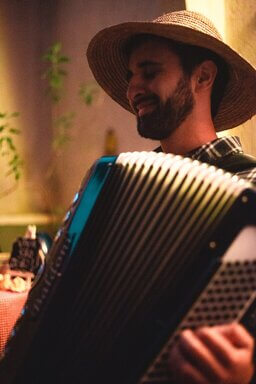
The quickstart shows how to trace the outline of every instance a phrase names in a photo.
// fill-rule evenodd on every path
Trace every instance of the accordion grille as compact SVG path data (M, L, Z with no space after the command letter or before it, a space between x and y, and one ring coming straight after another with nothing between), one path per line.
M183 269L191 264L192 255L195 264L195 257L204 242L209 241L211 234L233 204L246 185L243 181L238 181L236 177L210 166L178 156L142 152L121 154L115 163L96 203L77 248L82 249L83 259L79 258L79 270L87 273L81 273L83 280L70 308L70 320L63 325L68 348L72 350L73 365L79 364L78 355L89 356L98 362L104 360L109 354L113 354L113 345L126 337L125 349L129 350L128 343L134 349L134 341L129 341L129 335L132 329L146 318L157 304L159 299L167 289L175 289L177 282L183 278ZM81 335L81 329L85 330Z

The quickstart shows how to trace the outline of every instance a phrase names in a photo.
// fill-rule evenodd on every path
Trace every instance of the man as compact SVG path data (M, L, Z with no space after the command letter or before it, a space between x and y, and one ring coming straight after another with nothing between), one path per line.
M241 124L256 113L256 72L254 68L223 42L211 22L197 13L182 11L166 14L152 22L137 23L137 22L126 23L108 28L98 33L91 42L88 49L88 61L97 81L113 99L136 115L138 131L143 137L160 140L162 151L186 156L213 164L236 173L256 183L256 160L249 156L244 155L238 138L217 139L216 132ZM179 340L170 353L170 371L177 383L206 383L249 384L253 374L253 339L240 324L229 324L221 326L201 328L195 331L187 330L182 333Z

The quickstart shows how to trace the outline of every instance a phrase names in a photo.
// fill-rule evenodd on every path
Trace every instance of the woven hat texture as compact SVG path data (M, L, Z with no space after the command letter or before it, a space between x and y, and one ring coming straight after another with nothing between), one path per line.
M198 13L189 11L170 12L150 22L128 22L112 26L97 33L88 46L87 55L89 65L97 81L106 92L117 102L126 109L133 113L126 96L126 92L128 84L126 79L127 71L127 62L124 52L124 47L128 39L137 34L143 34L147 33L171 39L175 41L198 46L206 48L211 50L223 58L228 65L229 69L229 81L226 88L225 93L218 110L217 114L214 119L214 124L217 131L228 129L241 124L256 114L256 72L252 65L243 58L226 44L222 40L220 35L210 20Z

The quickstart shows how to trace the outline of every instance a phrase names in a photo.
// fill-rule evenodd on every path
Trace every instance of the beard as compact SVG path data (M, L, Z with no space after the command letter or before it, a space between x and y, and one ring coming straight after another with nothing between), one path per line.
M157 107L151 112L147 113L141 117L137 117L137 129L140 136L155 140L162 140L168 138L181 124L192 111L194 104L194 99L188 79L183 76L179 81L172 95L163 103L160 99L158 95L154 94L153 93L144 98L151 101Z

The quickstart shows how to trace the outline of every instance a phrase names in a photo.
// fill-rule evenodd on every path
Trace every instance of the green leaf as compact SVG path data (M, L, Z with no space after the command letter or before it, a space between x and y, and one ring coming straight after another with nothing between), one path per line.
M64 70L61 65L65 64L70 61L69 57L61 53L62 46L60 42L55 42L57 43L52 44L46 53L43 57L43 60L48 61L49 67L45 71L42 76L43 79L47 80L48 84L48 89L47 87L46 92L50 97L53 103L57 103L61 100L63 93L64 79L67 75L67 71Z
M79 95L82 100L85 104L90 106L94 100L98 95L99 91L99 86L94 83L90 83L92 84L81 84L81 85L79 89Z
M92 94L89 94L85 96L84 99L84 100L87 105L91 105L93 100L93 98Z
M20 134L20 130L16 128L10 126L9 122L6 122L4 124L0 125L0 131L1 135L0 140L0 156L7 158L7 162L8 166L7 172L5 174L6 176L13 175L16 181L20 178L21 174L20 169L22 166L23 162L20 157L17 151L16 147L12 138L12 135ZM19 112L14 112L12 113L0 113L0 117L6 119L6 121L10 119L15 118L19 116Z
M51 48L53 53L55 53L55 54L60 52L62 47L62 44L59 42L57 42L53 44Z
M13 141L10 137L6 137L6 141L9 146L9 148L13 151L17 150L16 149L13 143Z
M43 55L42 58L44 61L51 61L52 55L49 53L47 53Z
M1 125L2 131L7 128L8 128L9 124L7 123Z
M59 88L61 87L63 82L62 81L61 77L57 76L52 76L52 78L50 80L50 86L53 88Z
M11 133L17 135L18 135L22 132L18 129L14 128L10 128L9 131Z
M11 165L12 165L16 164L19 158L19 157L16 153L11 160L10 160L8 164Z
M20 113L18 112L14 112L10 114L10 117L16 117L20 116Z
M65 63L70 62L70 58L66 56L60 56L58 59L58 63Z

